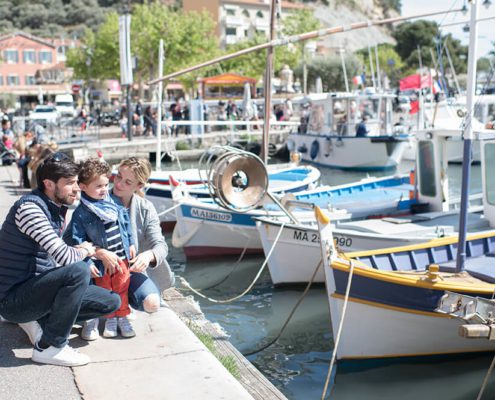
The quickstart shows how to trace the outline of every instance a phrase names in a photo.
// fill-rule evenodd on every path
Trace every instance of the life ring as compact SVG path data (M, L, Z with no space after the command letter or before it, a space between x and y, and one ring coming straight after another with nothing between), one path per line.
M314 140L311 145L310 156L313 161L317 156L319 152L319 149L320 145L318 140Z

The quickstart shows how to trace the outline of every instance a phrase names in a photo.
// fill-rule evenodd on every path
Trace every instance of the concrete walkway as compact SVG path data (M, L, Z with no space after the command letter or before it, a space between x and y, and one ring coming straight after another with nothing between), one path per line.
M75 327L69 343L92 358L92 363L84 367L70 368L33 364L30 359L32 348L27 337L17 325L0 321L0 399L68 400L84 398L90 400L156 399L205 400L232 399L239 400L252 398L239 382L235 379L205 347L171 309L163 306L158 313L151 315L138 312L134 325L137 336L131 339L107 339L102 337L94 342L83 341L78 337L79 329ZM0 166L0 219L2 223L14 200L28 191L17 188L18 171L14 166Z

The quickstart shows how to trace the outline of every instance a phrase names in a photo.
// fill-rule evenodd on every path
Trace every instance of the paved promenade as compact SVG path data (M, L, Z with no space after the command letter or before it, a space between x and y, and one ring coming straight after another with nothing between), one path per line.
M131 339L107 339L102 337L94 342L83 341L78 336L80 328L75 327L69 343L91 357L93 362L87 366L71 368L35 364L30 361L32 347L27 337L17 325L0 321L0 399L15 399L59 400L84 399L88 400L123 399L209 400L232 399L232 400L253 399L239 382L224 368L170 308L164 306L157 314L138 313L134 325L137 336ZM2 223L14 200L28 191L17 188L18 173L16 167L0 166L0 219Z

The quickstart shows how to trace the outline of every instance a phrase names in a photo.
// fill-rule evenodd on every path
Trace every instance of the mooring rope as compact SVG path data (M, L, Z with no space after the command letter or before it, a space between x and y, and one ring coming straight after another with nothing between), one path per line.
M492 360L491 364L487 372L482 385L480 389L480 391L478 395L477 400L481 400L483 394L488 382L488 380L495 366L495 355Z
M278 233L272 246L262 265L254 279L250 285L240 294L232 298L228 299L224 299L220 300L211 298L192 288L189 284L183 277L178 277L182 285L190 290L197 295L211 302L223 304L232 302L242 297L250 291L261 275L263 271L268 263L268 261L272 254L284 228L286 223L282 223Z
M335 363L337 353L337 349L339 344L343 326L344 319L346 312L351 285L354 268L354 264L351 258L350 263L350 271L345 294L343 307L338 329L336 337L333 351L328 372L325 383L322 395L320 400L324 400L332 374Z
M247 353L243 353L244 356L248 356L253 355L260 352L264 350L272 345L280 338L292 317L304 298L308 292L316 276L317 272L321 266L323 261L321 258L319 262L313 273L311 278L302 294L299 298L282 327L280 331L276 337L268 343L260 348L253 351Z

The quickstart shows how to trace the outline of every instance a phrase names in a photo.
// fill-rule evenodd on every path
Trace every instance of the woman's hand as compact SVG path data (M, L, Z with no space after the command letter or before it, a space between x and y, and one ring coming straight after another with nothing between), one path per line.
M117 271L122 272L119 261L119 257L114 253L105 249L98 248L95 254L98 259L102 262L104 266L104 270L105 274L113 274Z
M130 259L132 260L133 259L136 257L136 249L135 245L131 245L129 248Z
M130 271L139 273L144 271L148 268L150 263L155 260L155 258L153 252L148 250L142 253L141 253L132 259L130 261Z
M91 278L101 278L101 275L98 269L95 264L91 263L89 267L90 268Z

